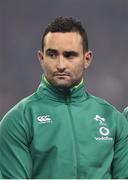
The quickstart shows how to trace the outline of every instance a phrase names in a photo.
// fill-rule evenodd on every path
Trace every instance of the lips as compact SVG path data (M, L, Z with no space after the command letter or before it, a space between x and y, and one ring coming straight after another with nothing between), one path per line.
M71 75L68 73L55 73L54 76L60 77L69 76Z
M69 74L65 73L57 73L53 76L56 78L60 80L65 80L69 78L71 76Z
M66 74L56 74L58 75L54 75L57 76L70 76Z

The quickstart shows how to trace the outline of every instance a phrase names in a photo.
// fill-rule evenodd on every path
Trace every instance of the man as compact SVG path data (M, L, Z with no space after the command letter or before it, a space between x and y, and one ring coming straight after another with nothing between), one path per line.
M128 107L126 107L123 112L123 113L128 120Z
M38 58L44 73L42 77L42 81L36 92L32 95L22 100L6 114L1 123L1 132L0 143L1 151L0 164L3 177L7 179L11 178L18 179L16 178L53 179L71 179L84 178L88 179L119 178L121 179L128 178L128 123L122 114L109 104L103 100L93 96L84 89L83 77L85 72L91 63L92 59L92 52L88 48L88 41L86 32L79 21L69 17L59 17L49 24L44 33L42 39L42 49L38 53Z

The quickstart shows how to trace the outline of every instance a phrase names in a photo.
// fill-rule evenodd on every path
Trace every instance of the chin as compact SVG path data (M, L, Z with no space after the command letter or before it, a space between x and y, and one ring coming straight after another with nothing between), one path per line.
M69 83L58 83L56 82L52 84L54 85L54 86L58 88L65 89L71 88L73 85Z
M71 85L63 84L56 84L55 87L62 89L67 89L71 88Z
M51 84L57 88L66 89L72 88L73 87L78 84L78 82L70 81L58 80L60 81L53 80L55 81L51 81Z
M62 89L67 89L72 88L77 84L75 83L54 83L56 84L52 84L56 87Z

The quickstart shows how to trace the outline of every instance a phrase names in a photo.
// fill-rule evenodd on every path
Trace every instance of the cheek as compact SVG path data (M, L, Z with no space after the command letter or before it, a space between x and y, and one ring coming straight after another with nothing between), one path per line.
M48 76L48 74L52 74L52 73L54 69L52 65L53 64L48 63L44 63L43 68L44 74L45 72Z
M74 73L79 76L79 75L83 74L84 70L84 64L76 64L74 68Z

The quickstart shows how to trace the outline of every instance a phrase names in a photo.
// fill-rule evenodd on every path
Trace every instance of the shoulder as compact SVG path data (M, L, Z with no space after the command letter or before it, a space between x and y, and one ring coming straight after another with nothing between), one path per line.
M128 107L126 107L123 112L124 116L128 119Z
M89 96L91 100L93 103L94 105L95 103L95 106L105 109L111 111L118 111L114 106L104 99L93 95L89 93Z
M123 130L127 135L128 131L128 122L122 113L115 108L115 107L105 100L101 98L94 96L90 94L90 96L93 102L92 104L94 104L94 111L97 113L99 113L99 115L104 117L106 119L107 123L109 123L112 128L112 126L116 127L116 128L120 133L120 135ZM127 113L128 114L128 109L126 109ZM128 117L128 115L126 116Z
M128 113L128 105L124 110L123 112L126 113Z
M0 130L2 133L2 135L0 139L1 142L6 142L7 144L9 143L11 144L12 142L14 146L17 144L23 144L25 145L31 142L33 130L32 127L32 114L31 110L28 110L29 107L34 105L32 104L38 101L38 97L36 97L35 93L31 95L25 98L20 101L11 109L7 112L3 118L0 123Z
M40 99L35 93L25 98L20 101L11 109L7 112L1 121L0 126L0 130L1 130L3 135L5 134L5 137L7 137L9 136L13 138L13 137L17 137L22 139L23 137L27 137L29 141L32 136L32 118L33 114L31 110L31 109L33 106L37 106L38 101L40 101ZM4 138L3 136L1 137Z
M125 120L125 119L123 115L120 111L115 108L117 107L115 107L111 104L105 100L99 97L95 96L91 94L89 94L91 102L92 102L91 106L93 107L95 111L100 113L104 115L106 117L112 117L109 119L113 119L113 121L118 122L116 121L121 122L120 119L122 120L122 118L124 122Z
M4 120L8 120L8 118L11 122L11 120L13 121L15 120L21 122L23 118L24 119L25 119L25 115L28 108L29 110L29 107L32 107L36 102L37 104L40 99L36 94L37 93L35 93L31 95L26 97L21 100L6 113L2 120L2 121Z

